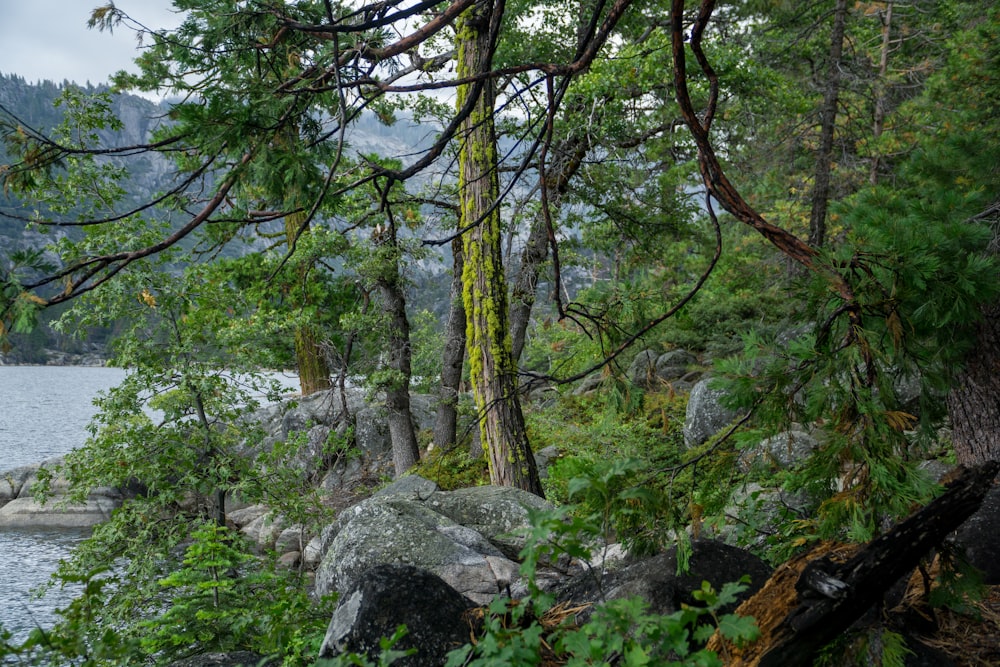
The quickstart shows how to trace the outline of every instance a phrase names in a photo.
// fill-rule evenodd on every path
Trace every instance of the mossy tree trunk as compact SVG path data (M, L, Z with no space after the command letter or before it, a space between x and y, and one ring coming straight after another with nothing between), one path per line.
M295 331L295 358L302 396L331 388L330 371L322 346L322 337L318 328L310 324L300 324ZM308 233L305 211L285 216L285 229L288 244L290 248L297 237ZM306 308L310 305L307 284L309 268L307 264L301 264L296 279L299 284L292 291L293 306Z
M463 300L467 320L466 335L472 388L480 422L480 430L493 484L518 487L541 496L542 490L534 458L529 445L517 389L516 365L512 355L508 323L507 288L502 261L500 211L494 204L499 196L495 132L493 118L495 94L493 80L481 79L458 88L458 106L462 109L470 95L476 98L474 110L463 124L460 132L459 189L462 228L473 226L463 237ZM486 0L480 0L457 20L457 77L463 79L489 71L492 58L490 23L499 24L501 8Z

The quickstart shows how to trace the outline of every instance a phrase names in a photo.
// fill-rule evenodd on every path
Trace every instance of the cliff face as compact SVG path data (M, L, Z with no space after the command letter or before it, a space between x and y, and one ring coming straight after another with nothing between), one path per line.
M78 85L65 81L59 84L49 81L30 83L20 76L0 73L0 136L14 130L17 126L24 125L43 133L49 133L63 120L63 109L55 104L67 87L75 86L90 94L109 90L106 86ZM164 125L167 107L133 95L114 95L112 109L123 125L118 131L104 130L98 132L103 146L129 146L141 144L148 141L156 129ZM15 196L11 193L0 191L0 251L16 246L38 247L58 239L61 234L56 229L45 235L25 230L24 222L17 217L32 214L41 208L37 202ZM169 161L156 153L129 157L129 178L123 186L128 193L127 200L136 202L148 199L152 193L163 190L171 180L173 169ZM0 166L12 162L5 145L0 144Z

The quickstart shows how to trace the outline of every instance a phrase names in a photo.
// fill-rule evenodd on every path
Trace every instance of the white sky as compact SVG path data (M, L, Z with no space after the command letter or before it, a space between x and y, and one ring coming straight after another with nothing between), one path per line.
M47 79L58 83L67 80L82 84L88 81L93 84L106 82L110 75L122 69L134 70L131 60L139 54L134 32L122 25L111 34L86 27L93 8L107 4L109 0L0 0L0 73L21 75L30 83ZM115 0L114 5L151 29L174 27L180 23L181 17L172 11L172 0Z

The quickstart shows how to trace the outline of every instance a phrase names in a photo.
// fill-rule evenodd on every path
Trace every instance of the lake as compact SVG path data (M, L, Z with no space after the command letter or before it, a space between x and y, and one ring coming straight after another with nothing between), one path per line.
M87 442L86 426L97 411L92 402L99 392L115 386L125 377L126 371L114 368L59 366L0 366L0 476L5 471L65 454ZM66 605L74 593L53 588L41 600L32 592L47 582L59 563L86 534L65 531L0 530L0 587L7 595L0 607L0 624L15 635L15 639L24 639L33 627L48 627L55 618L54 609ZM295 392L298 380L295 374L272 372L265 375L282 383L285 392Z
M87 435L85 427L96 411L92 403L98 392L117 385L125 376L125 370L112 368L29 366L0 366L0 472L64 454L85 442ZM0 530L0 581L6 594L5 604L0 605L0 625L13 632L18 639L24 639L32 627L51 625L54 608L65 605L72 592L54 589L40 600L31 592L47 581L59 562L83 536L79 533L23 530Z

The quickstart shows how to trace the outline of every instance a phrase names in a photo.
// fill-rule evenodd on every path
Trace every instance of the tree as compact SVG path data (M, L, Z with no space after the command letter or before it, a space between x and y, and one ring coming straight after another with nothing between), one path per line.
M903 411L894 384L896 375L919 368L924 377L924 395L964 348L954 345L977 319L977 305L990 301L998 286L991 260L984 256L984 230L966 224L968 206L955 206L963 196L975 201L982 193L975 188L958 197L938 191L928 197L928 188L941 164L923 164L918 152L912 163L915 190L904 192L878 187L857 193L841 211L851 214L854 248L844 248L838 255L825 254L760 215L741 195L725 173L709 134L718 109L718 79L701 43L715 8L712 0L703 1L690 28L690 51L711 89L705 109L696 113L688 84L683 3L674 1L672 22L675 93L697 149L704 185L728 212L770 241L779 251L811 272L824 293L816 333L790 349L789 359L760 374L743 365L743 386L738 389L744 406L760 408L771 401L775 416L792 413L809 422L831 411L837 434L816 456L811 474L839 475L830 456L854 463L840 498L858 499L855 507L843 515L833 510L835 502L824 507L836 517L833 526L851 518L854 536L870 536L878 511L905 512L907 507L899 502L923 497L927 487L907 461L904 431L916 418ZM787 398L799 391L811 398L798 409ZM790 380L777 377L784 372Z
M177 155L185 177L162 201L190 205L181 198L194 183L209 179L215 194L178 228L159 240L124 253L108 248L36 281L12 288L26 295L64 279L69 286L58 295L45 297L46 304L60 303L102 285L132 264L186 239L204 225L212 244L220 244L283 216L289 252L295 248L315 218L333 211L338 197L377 179L384 179L387 192L437 160L463 124L473 131L462 136L480 141L468 122L480 95L468 94L433 145L406 166L369 165L359 170L344 156L346 128L366 105L388 117L395 107L381 98L394 91L407 92L436 84L393 85L407 74L430 78L454 54L435 51L430 41L471 5L467 0L458 0L400 39L388 42L383 28L436 6L401 9L380 5L362 9L360 22L341 23L324 3L264 4L246 8L227 0L179 3L189 14L175 33L150 33L153 44L139 60L139 75L120 75L115 81L121 89L170 90L186 95L170 112L174 124L149 146L102 149L106 155L129 154L142 150L159 150ZM517 60L496 71L489 67L470 72L471 81L445 81L446 86L491 87L504 70L514 75L541 70L549 81L561 78L551 109L554 114L569 82L592 63L630 3L621 0L609 7L581 7L580 29L571 30L573 48L553 53L554 62ZM73 154L74 146L54 144L35 132L27 140L22 174L51 165L61 156ZM95 11L93 23L102 28L129 22L126 14L110 5ZM504 360L494 369L509 387L497 395L508 401L517 380ZM497 281L492 297L505 299L506 282L500 270L491 279ZM509 432L524 432L515 408L499 420L513 419ZM469 235L490 227L466 216ZM486 66L501 30L494 20ZM414 54L409 67L401 67L400 56L407 51ZM85 221L87 225L108 224L115 216ZM491 166L482 163L483 174L497 171L496 155ZM537 137L525 157L529 159L542 140ZM432 52L422 57L413 50L424 45ZM28 311L32 300L14 300ZM481 117L496 113L491 104ZM398 446L411 450L410 438ZM380 81L384 67L392 74ZM572 53L569 63L557 59ZM483 272L467 268L466 275Z
M507 286L502 259L496 143L494 128L494 85L491 78L458 87L458 105L463 107L470 98L475 106L460 128L462 144L459 159L459 193L462 228L469 228L463 238L463 303L467 321L466 335L472 387L479 415L482 440L488 456L491 482L497 485L514 486L544 496L528 440L518 394L516 363L512 355L507 318ZM457 75L461 78L473 78L489 72L505 4L480 1L461 15L456 24Z

